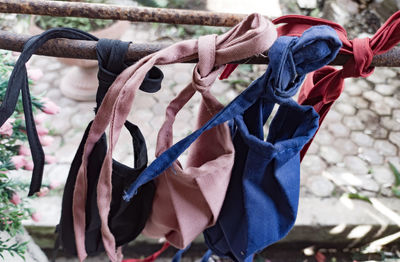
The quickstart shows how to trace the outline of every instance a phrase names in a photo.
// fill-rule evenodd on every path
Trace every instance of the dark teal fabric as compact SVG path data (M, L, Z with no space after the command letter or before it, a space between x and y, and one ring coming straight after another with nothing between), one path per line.
M205 131L226 121L230 121L233 141L235 148L235 161L227 194L217 224L204 232L207 245L217 255L229 257L236 261L251 261L253 254L285 236L293 225L296 217L299 194L300 168L299 152L316 131L318 126L318 115L311 106L299 106L291 97L296 94L306 74L325 65L333 60L341 47L341 43L335 31L327 26L316 26L306 31L300 38L284 36L277 39L269 52L270 64L265 74L254 82L236 98L202 127L167 150L152 163L135 181L125 195L125 199L130 199L141 185L155 178L164 170ZM265 142L263 127L271 115L274 105L279 105L279 109L272 121Z

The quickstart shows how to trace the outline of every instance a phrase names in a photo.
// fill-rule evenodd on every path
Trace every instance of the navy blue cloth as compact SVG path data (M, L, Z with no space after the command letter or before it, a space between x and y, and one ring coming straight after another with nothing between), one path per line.
M229 186L222 210L215 226L205 230L204 235L208 246L217 255L229 257L236 261L250 261L256 252L285 236L293 225L296 218L299 194L300 164L299 152L316 131L318 126L318 115L311 106L300 106L291 98L298 90L306 74L327 64L335 58L342 44L334 30L327 26L317 26L309 29L300 38L285 36L278 38L269 51L270 64L265 74L255 81L251 85L201 128L177 143L162 154L138 177L124 197L129 200L141 185L153 179L170 166L173 161L205 131L226 121L231 121L233 143L235 147L235 161ZM277 103L279 108L270 125L268 136L265 141L263 127Z
M276 41L269 51L270 63L266 73L254 82L248 89L258 89L263 90L256 102L252 105L241 115L235 116L232 126L232 137L235 148L235 160L230 183L222 209L216 225L204 231L205 240L209 248L217 255L229 257L236 261L251 261L255 253L286 236L296 220L300 185L300 151L307 142L312 138L318 127L318 115L311 106L300 106L291 98L297 91L307 73L323 66L334 58L341 47L341 43L334 30L328 27L314 27L304 33L300 38L283 36ZM271 115L273 108L277 103L279 108L270 125L267 137L265 141L263 126Z

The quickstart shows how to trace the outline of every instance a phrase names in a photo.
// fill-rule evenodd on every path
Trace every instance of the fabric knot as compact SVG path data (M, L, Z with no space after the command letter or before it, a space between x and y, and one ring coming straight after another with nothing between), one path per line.
M211 35L201 36L198 40L198 53L199 61L196 65L193 71L193 76L192 87L197 91L201 93L208 91L210 87L215 80L219 73L221 66L216 66L215 64L217 36L216 34Z
M337 54L341 46L341 44L335 31L330 26L315 26L305 31L301 37L295 37L283 36L277 39L268 54L272 70L270 75L269 84L273 87L274 95L283 98L289 98L296 94L306 74L319 68L331 61Z
M374 54L371 48L370 43L370 38L365 38L361 39L357 38L351 41L353 50L353 55L347 62L343 67L343 72L342 70L343 77L366 77L373 73L374 68L370 66L373 59Z
M351 56L342 69L337 69L333 67L327 66L316 71L308 75L300 91L298 102L302 105L309 105L313 106L320 116L319 124L321 124L335 101L340 95L344 88L344 79L348 77L365 77L370 75L374 69L370 66L374 55L378 55L387 52L400 42L400 11L395 12L374 35L371 39L359 39L349 40L345 29L341 26L333 22L322 19L296 15L291 15L278 18L273 21L276 24L284 23L284 25L278 28L279 35L290 35L297 36L310 27L316 25L328 25L336 30L343 45L340 51L341 55L342 53ZM302 150L302 157L304 156L311 142L311 140Z

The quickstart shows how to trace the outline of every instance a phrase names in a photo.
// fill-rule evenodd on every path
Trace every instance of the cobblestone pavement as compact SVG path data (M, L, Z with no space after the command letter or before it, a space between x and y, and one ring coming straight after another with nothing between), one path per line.
M392 197L392 192L389 187L394 183L394 176L387 165L389 161L399 168L400 164L400 90L399 69L377 68L372 76L365 79L347 79L345 89L338 101L333 106L302 163L302 197L310 194L320 197L328 197L339 196L341 191L357 193L367 196L377 196Z

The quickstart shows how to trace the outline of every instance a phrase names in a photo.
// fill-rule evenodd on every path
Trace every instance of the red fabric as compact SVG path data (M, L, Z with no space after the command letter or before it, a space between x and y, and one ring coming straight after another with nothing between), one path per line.
M308 75L300 91L298 102L303 105L312 105L320 116L320 125L334 102L340 95L344 87L344 79L350 77L366 77L373 73L374 68L370 66L374 55L382 54L388 51L400 42L400 10L390 17L372 38L357 39L349 40L345 29L336 23L322 19L296 15L289 15L278 18L273 21L274 24L287 23L277 29L279 36L286 35L295 36L299 36L308 28L315 25L328 25L335 29L344 45L339 52L342 54L347 54L351 56L342 69L339 70L329 66L324 67ZM311 140L303 149L301 153L301 158L303 158L311 143Z
M228 78L233 71L237 68L239 64L227 64L224 69L219 78L219 80L223 80Z
M157 251L151 255L145 258L141 259L125 259L121 262L152 262L156 260L170 245L168 242L165 242L161 249Z

